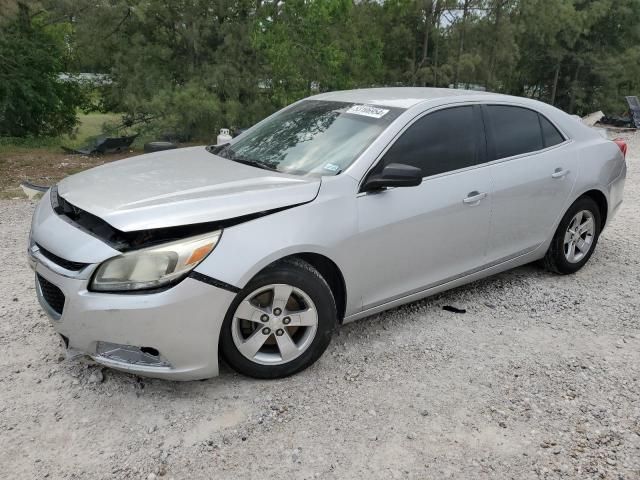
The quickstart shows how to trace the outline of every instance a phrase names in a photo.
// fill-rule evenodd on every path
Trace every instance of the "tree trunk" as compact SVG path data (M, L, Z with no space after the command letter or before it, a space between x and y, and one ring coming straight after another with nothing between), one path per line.
M434 2L431 0L425 0L425 26L423 43L422 58L420 64L420 68L424 68L428 63L428 52L429 48L430 34L432 30L434 14ZM426 86L426 77L422 77L422 87Z
M425 0L425 26L423 42L423 49L422 54L421 65L425 65L428 57L429 38L431 27L433 11L433 2L430 0Z
M559 60L556 66L552 88L551 96L551 100L550 101L551 105L555 105L555 103L559 78L561 63Z
M412 42L411 57L411 65L410 63L411 71L406 73L411 76L407 79L409 80L411 86L416 86L416 78L418 63L417 50L417 46L415 41Z
M503 11L506 1L502 0L496 0L495 7L495 18L493 26L493 32L495 36L492 42L489 58L487 75L485 83L485 87L488 91L493 83L493 73L495 66L496 60L495 60L499 35L499 29Z
M438 86L438 62L439 44L438 40L440 35L436 34L434 41L433 62L433 86L436 87ZM437 27L440 23L440 14L438 13L435 18L435 24Z
M573 114L575 108L576 92L577 88L580 69L581 67L579 63L577 64L575 72L573 80L572 80L570 96L569 114Z
M470 7L471 3L471 0L464 0L463 7L463 13L460 36L458 48L456 66L453 84L456 89L459 80L460 70L460 63L462 55L464 51L464 43L466 31L466 25Z

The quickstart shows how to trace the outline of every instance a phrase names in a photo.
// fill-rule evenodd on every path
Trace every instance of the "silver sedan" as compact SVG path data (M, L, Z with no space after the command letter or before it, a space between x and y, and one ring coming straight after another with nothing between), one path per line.
M522 98L457 90L418 88L388 88L325 93L299 101L269 117L226 144L153 153L104 165L67 178L46 193L34 213L28 254L35 273L37 296L70 353L87 355L104 365L142 375L184 380L217 376L220 355L235 370L260 379L287 376L308 367L321 356L339 325L539 259L550 271L568 275L582 268L593 253L600 234L622 202L626 168L623 143L609 141L565 113L546 104Z

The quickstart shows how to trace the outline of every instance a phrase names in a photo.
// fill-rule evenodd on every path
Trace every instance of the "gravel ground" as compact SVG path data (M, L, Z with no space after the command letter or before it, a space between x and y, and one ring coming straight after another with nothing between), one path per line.
M527 266L345 326L319 362L301 374L279 381L252 381L223 368L221 377L201 382L179 383L145 379L64 359L57 337L38 307L24 252L33 205L27 201L0 201L0 478L128 479L181 478L420 479L432 478L517 479L559 478L640 479L640 267L639 179L640 134L629 135L630 156L625 202L616 219L604 233L590 263L575 276L557 277L534 266ZM468 309L465 315L441 310L444 304Z

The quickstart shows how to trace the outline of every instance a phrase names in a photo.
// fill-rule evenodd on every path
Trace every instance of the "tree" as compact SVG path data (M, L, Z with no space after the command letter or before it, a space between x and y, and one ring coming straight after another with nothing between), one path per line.
M623 96L640 91L640 0L149 0L32 0L38 6L31 30L44 31L65 54L55 68L110 74L112 81L102 92L102 107L125 113L126 123L155 132L171 132L186 138L210 141L220 127L248 126L281 107L316 92L372 86L482 86L488 90L527 96L552 103L570 112L581 113L600 109L623 110ZM1 40L9 51L39 50L12 35ZM15 8L3 9L14 18ZM13 0L0 0L2 5Z
M80 86L76 83L60 81L59 75L63 70L65 54L61 39L56 37L55 30L45 27L40 18L33 18L28 7L19 3L19 8L16 16L0 25L0 135L21 137L30 136L57 135L70 132L76 124L76 110L84 101Z
M255 2L223 0L214 2L205 0L183 1L158 0L153 2L120 0L115 2L99 1L89 10L75 15L77 49L90 53L84 62L92 62L111 75L113 82L106 92L107 103L116 110L124 112L127 122L145 120L135 125L137 130L145 129L158 133L169 132L183 138L210 141L219 128L227 126L248 126L274 110L269 98L262 94L259 87L261 77L257 69L258 61L251 39L255 16ZM107 34L96 46L94 32L98 27Z
M275 104L284 105L312 93L315 89L328 90L344 89L373 83L380 78L382 71L382 43L379 37L381 33L375 21L379 8L375 3L364 2L356 7L350 0L325 0L321 1L292 0L285 2L275 2L262 8L257 20L254 36L254 45L263 61L262 67L264 78L268 84Z

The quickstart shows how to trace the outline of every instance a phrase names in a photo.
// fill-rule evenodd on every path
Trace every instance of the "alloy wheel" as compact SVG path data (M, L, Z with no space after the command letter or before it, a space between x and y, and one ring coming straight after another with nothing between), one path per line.
M310 297L301 289L285 284L271 284L260 288L247 295L240 303L234 313L231 326L232 338L237 349L244 357L255 363L266 365L278 365L290 362L304 353L312 343L317 331L318 323L318 315L316 307Z
M595 220L593 214L588 210L580 210L571 220L567 228L564 239L564 254L568 262L573 263L578 263L586 256L592 247L595 235Z

